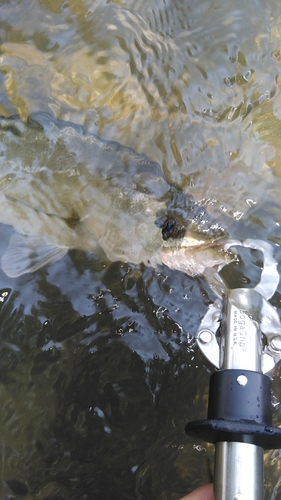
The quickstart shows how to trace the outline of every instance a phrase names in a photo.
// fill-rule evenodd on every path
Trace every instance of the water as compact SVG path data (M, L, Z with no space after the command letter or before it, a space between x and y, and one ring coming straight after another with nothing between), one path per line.
M109 261L89 251L72 249L64 258L31 274L10 278L0 271L1 343L0 357L1 443L1 498L58 499L176 499L211 478L213 447L188 440L183 433L185 421L205 417L210 367L197 350L193 338L201 318L214 295L203 277L192 278L163 266L156 269L140 264ZM280 53L281 7L279 1L221 2L163 1L94 1L17 0L0 4L0 114L6 117L17 114L24 122L32 112L49 113L53 118L82 125L86 131L131 148L160 165L166 182L180 192L191 194L226 230L232 238L258 237L280 245ZM251 286L259 279L260 255L250 252L229 269L229 282L234 286ZM280 498L280 457L277 451L266 453L266 499ZM277 368L273 383L274 423L280 422L280 374ZM1 225L0 251L3 256L13 232L11 226ZM280 309L281 285L271 302ZM32 154L26 156L27 165Z

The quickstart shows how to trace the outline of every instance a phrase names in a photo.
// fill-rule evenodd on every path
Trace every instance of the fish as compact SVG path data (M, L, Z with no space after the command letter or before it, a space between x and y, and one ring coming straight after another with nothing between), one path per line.
M12 226L13 232L8 246L1 259L1 268L10 278L33 272L62 258L72 248L96 254L111 261L119 261L157 266L163 264L191 275L203 274L207 267L219 267L229 261L229 252L224 251L225 233L192 198L169 185L158 163L135 151L114 141L108 141L88 132L81 126L55 119L47 113L33 113L25 123L17 116L0 118L0 223ZM172 221L178 222L176 237L165 237L163 226L170 231Z
M178 244L163 244L159 253L154 256L153 263L157 264L157 258L158 262L164 264L172 270L178 270L190 276L204 275L209 268L214 268L218 272L226 265L232 262L236 257L234 254L227 250L227 240L207 241L199 237L195 237L188 235L187 237L183 237Z

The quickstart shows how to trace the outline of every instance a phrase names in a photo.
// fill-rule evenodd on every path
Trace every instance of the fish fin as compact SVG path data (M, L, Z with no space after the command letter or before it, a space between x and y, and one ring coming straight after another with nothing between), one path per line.
M61 247L51 243L44 235L40 234L27 235L25 234L15 234L11 237L9 245L1 260L1 266L4 272L10 277L17 277L26 273L30 273L35 271L47 264L53 263L63 257L67 253L68 249L67 247Z

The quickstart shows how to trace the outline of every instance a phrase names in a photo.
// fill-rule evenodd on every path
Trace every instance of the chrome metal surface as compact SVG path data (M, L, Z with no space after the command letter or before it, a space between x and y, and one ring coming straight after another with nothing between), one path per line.
M262 305L262 298L260 294L254 290L250 289L237 289L229 291L228 299L225 304L225 312L223 315L223 319L221 339L221 350L220 367L223 369L246 369L256 371L261 371L261 353L262 351L260 323L260 312Z
M252 240L248 239L241 243L233 241L228 243L227 248L241 244L246 247L263 251L264 261L260 282L252 289L241 288L230 290L226 290L222 308L221 303L217 301L211 306L203 319L198 332L197 339L198 345L205 356L219 369L242 369L241 373L237 378L237 383L243 387L247 384L248 380L242 370L248 370L265 373L271 370L281 358L281 330L280 319L275 309L267 300L273 296L279 283L279 275L277 269L277 263L274 258L274 247L268 243L260 240ZM257 445L240 442L217 442L215 448L215 500L263 500L263 449ZM214 315L215 310L222 310L219 317Z
M256 250L262 251L264 259L263 268L260 281L253 289L258 292L267 300L271 298L274 294L276 290L279 283L280 278L277 267L277 262L274 256L274 245L262 240L249 238L241 242L238 240L233 240L226 243L225 250L235 246L241 246L250 248Z
M215 463L215 500L263 500L263 449L254 445L246 443L239 443L221 442L216 444Z
M224 310L222 315L222 300L218 299L211 305L201 322L197 335L197 344L204 355L217 369L231 366L231 357L236 365L240 359L242 367L238 364L237 368L243 367L268 373L274 368L281 358L281 350L278 346L281 342L281 325L279 316L275 308L267 300L273 296L279 282L279 275L277 269L277 263L274 258L274 246L261 240L248 239L242 242L232 240L227 243L226 249L239 245L262 251L264 258L264 262L260 282L252 289L243 288L232 290L225 290ZM230 332L231 337L226 341L225 336L221 335L220 328L222 319L226 323L223 328ZM203 342L201 335L208 330L209 342ZM260 338L256 349L252 350L252 346L256 336ZM242 337L245 326L246 336ZM247 359L247 366L243 364ZM239 332L239 340L236 333ZM244 310L246 315L242 316Z
M207 312L202 320L199 328L197 334L197 342L199 347L201 351L204 355L216 368L220 368L220 350L219 345L217 341L216 334L219 328L221 319L221 315L222 303L218 298L214 303L209 306ZM206 339L206 332L208 332L208 337L209 341L205 343L204 339Z

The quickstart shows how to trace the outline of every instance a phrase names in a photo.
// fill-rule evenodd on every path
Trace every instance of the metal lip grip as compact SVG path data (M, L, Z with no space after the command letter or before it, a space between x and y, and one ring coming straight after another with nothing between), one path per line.
M281 358L281 330L280 319L274 307L267 301L274 293L279 282L279 277L273 255L274 246L259 240L246 240L242 245L251 248L262 250L264 255L263 270L259 284L253 289L241 288L227 291L222 302L220 299L211 305L202 321L197 334L197 343L203 353L218 370L211 375L210 379L208 413L207 419L188 423L186 427L186 434L215 444L215 477L214 484L216 500L262 500L264 487L263 482L263 449L281 448L281 428L272 426L270 378L264 374L272 369Z

